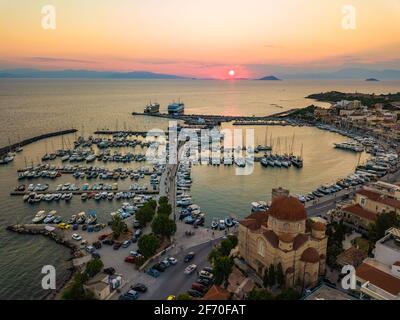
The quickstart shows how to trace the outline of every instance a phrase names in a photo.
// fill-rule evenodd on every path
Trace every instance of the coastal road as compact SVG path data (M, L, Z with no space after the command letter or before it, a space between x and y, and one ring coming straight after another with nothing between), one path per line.
M350 188L352 189L342 190L334 194L326 195L324 197L311 201L306 204L307 215L310 217L326 214L329 210L336 208L336 203L350 197L350 199L359 188Z

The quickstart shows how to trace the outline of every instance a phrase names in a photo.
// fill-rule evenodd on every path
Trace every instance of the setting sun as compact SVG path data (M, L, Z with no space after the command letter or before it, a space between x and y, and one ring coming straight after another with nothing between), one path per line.
M236 73L235 74L235 70L231 69L228 73L228 74L230 77L234 77Z

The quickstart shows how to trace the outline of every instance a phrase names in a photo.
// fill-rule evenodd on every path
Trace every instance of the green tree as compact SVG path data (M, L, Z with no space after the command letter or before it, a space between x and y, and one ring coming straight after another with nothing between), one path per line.
M151 222L155 214L155 210L149 205L146 205L139 209L135 216L136 219L142 227L145 227L147 223Z
M102 261L100 259L96 258L91 260L87 263L85 270L85 273L89 279L93 277L101 271L103 267L104 266Z
M168 204L169 202L168 197L164 196L163 196L159 198L159 205L164 204Z
M275 267L272 263L269 267L268 276L269 274L269 286L272 287L276 284L276 276Z
M260 288L255 288L248 294L247 299L248 300L272 300L273 298L272 294L266 289L265 288L259 289Z
M229 255L233 247L232 246L232 242L228 239L223 239L220 244L219 249L222 255L227 256Z
M284 286L285 282L285 276L283 272L282 264L280 263L278 263L276 270L276 280L279 286L282 287Z
M72 284L65 289L62 294L62 299L67 300L83 300L94 299L94 295L89 292L86 292L84 288L84 284L87 280L87 275L83 273L77 273L74 277Z
M398 215L394 212L385 212L387 213L382 213L378 215L375 225L373 224L369 226L369 230L368 237L370 242L374 244L381 238L385 235L386 230L387 230L392 227L400 227L400 219Z
M263 276L263 284L264 288L267 288L269 285L269 281L268 268L265 268Z
M157 201L155 200L152 200L148 201L145 205L150 207L155 211L157 207Z
M176 223L172 220L167 217L169 216L158 214L154 219L151 226L152 227L152 231L157 235L165 236L168 237L173 235L176 231Z
M236 247L238 244L238 240L237 236L233 235L228 235L227 238L231 243L232 245L232 249Z
M277 297L276 295L276 300L299 300L301 297L301 293L300 293L294 289L289 287L289 288L284 289Z
M161 203L158 208L157 213L160 215L164 215L169 216L172 212L172 206L170 204L166 203Z
M152 233L151 234L147 234L140 237L138 241L138 247L140 251L144 256L144 257L148 258L154 255L156 252L159 246L159 241L157 237Z
M110 226L112 230L113 234L113 238L116 239L123 233L127 231L127 226L125 222L123 221L119 215L114 215L111 222Z
M233 261L232 257L225 256L221 256L214 259L213 268L213 272L215 279L215 284L220 285L227 282L228 279L233 267Z
M208 260L211 264L215 264L214 263L216 259L221 257L222 255L219 249L217 248L213 248L210 252L208 256Z

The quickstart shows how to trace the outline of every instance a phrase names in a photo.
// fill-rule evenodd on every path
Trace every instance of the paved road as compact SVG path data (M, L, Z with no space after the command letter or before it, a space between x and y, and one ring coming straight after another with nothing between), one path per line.
M168 295L178 295L185 292L191 288L191 284L197 279L197 272L208 265L207 257L213 246L219 242L219 239L207 242L183 251L177 254L171 253L178 259L178 263L174 266L172 266L160 274L160 276L153 281L149 287L147 292L139 297L140 299L151 300L165 300ZM198 267L196 271L190 275L184 274L184 269L189 265L195 263ZM191 251L197 253L191 262L187 263L183 261L186 254Z

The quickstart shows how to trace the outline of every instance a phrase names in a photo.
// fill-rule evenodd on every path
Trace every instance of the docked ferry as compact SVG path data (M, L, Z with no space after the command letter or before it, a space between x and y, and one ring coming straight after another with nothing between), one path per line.
M150 103L146 105L144 109L144 113L159 113L160 105L157 103Z
M184 113L184 109L185 107L184 103L179 101L180 102L174 102L169 105L168 106L168 113L171 114L182 114Z

